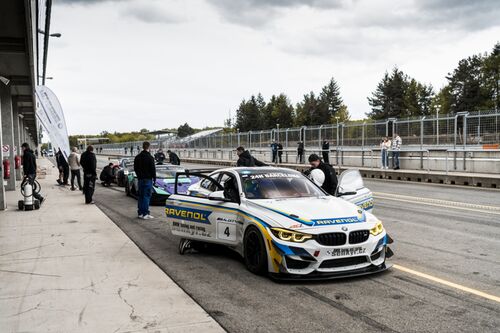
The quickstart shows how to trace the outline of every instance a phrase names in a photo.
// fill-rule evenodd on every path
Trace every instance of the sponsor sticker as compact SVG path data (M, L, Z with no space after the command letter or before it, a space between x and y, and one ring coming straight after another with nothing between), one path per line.
M358 223L363 222L363 221L362 217L361 220L358 216L355 216L351 217L337 218L325 219L321 219L311 220L314 222L314 226L336 225L345 224Z
M174 206L167 205L165 209L167 217L181 219L187 221L195 222L199 223L210 224L209 217L211 213L210 211L188 208L181 208Z
M362 247L352 247L350 248L339 248L328 250L326 252L327 254L333 256L331 257L346 256L352 256L361 255L366 253L366 248Z

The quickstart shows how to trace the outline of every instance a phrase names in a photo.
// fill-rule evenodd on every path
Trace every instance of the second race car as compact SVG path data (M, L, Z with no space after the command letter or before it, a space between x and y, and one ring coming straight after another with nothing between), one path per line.
M179 166L167 164L157 165L156 168L157 179L153 185L153 190L151 200L151 205L164 205L166 200L174 191L177 172L183 172L186 170ZM129 170L125 182L125 191L127 195L137 198L138 196L138 180L134 171ZM179 177L177 186L179 193L186 193L189 187L200 180L196 177Z

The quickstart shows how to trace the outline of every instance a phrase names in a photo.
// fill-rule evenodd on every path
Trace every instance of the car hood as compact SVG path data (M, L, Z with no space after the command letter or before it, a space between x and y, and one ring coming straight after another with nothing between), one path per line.
M281 226L287 228L303 228L335 226L339 225L365 223L367 219L366 213L355 205L337 197L329 196L323 197L299 198L264 200L248 200L250 206L266 215Z

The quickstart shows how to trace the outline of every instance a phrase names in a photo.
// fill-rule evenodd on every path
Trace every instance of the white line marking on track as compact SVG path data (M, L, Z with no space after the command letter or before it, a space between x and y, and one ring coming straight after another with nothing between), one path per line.
M433 206L457 209L490 214L500 215L500 207L482 205L459 202L436 199L432 199L426 198L392 194L386 193L374 192L375 199L376 198L404 202L421 204Z
M484 298L500 303L500 297L483 292L476 289L471 288L452 282L424 273L396 264L392 267L403 272L410 274L441 284L475 295Z

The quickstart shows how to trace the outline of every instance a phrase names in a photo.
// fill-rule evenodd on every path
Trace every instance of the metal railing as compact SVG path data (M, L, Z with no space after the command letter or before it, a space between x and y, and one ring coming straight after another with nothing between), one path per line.
M442 146L454 149L472 147L480 147L485 144L498 144L500 140L500 111L465 112L449 115L438 115L415 118L391 118L379 121L368 120L294 128L275 129L233 133L218 133L200 137L188 141L172 138L165 140L151 140L153 150L160 148L224 149L242 146L249 149L268 148L273 141L280 142L285 149L292 149L296 150L299 142L303 142L305 148L314 149L321 147L323 140L329 141L331 150L350 149L357 147L362 149L379 147L382 137L390 137L395 133L399 133L404 146L422 150L427 147ZM95 145L104 152L117 152L131 154L130 146L136 153L142 142L127 142L123 143Z

